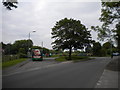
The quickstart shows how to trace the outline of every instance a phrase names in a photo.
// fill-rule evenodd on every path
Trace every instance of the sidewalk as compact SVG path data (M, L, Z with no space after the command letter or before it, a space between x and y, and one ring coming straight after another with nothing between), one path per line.
M120 59L119 55L118 57L114 57L111 61L106 67L104 70L104 71L101 77L97 83L95 87L96 88L119 88L120 90L119 84L118 86L119 79L120 78L118 78L120 73L118 67L119 67L118 62L119 58Z
M118 72L116 71L112 71L105 69L102 75L95 88L118 88L118 78L119 80L118 76Z

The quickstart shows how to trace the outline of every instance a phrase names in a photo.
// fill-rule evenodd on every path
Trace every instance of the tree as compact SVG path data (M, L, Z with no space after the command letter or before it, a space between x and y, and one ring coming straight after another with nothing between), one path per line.
M17 8L17 5L15 4L18 4L17 0L3 0L2 4L3 2L3 4L8 10L12 10L13 6L15 8Z
M100 43L98 42L94 42L93 45L93 55L97 56L101 56L101 48L102 48Z
M92 49L91 45L89 45L85 48L85 52L88 53L92 53Z
M19 53L25 54L26 53L24 48L20 48L19 51Z
M6 44L4 52L6 55L10 55L12 51L12 45L13 44L10 43Z
M2 42L1 43L3 51L4 50L6 46L6 44Z
M98 36L100 40L104 40L106 37L103 36L110 35L114 37L112 38L115 38L117 40L119 52L120 52L120 30L119 32L120 24L120 10L119 12L120 6L120 1L118 2L102 2L101 17L98 19L102 22L103 22L102 26L101 27L97 26L96 27L92 26L91 28L96 31L98 32ZM111 25L115 25L115 28L113 29L112 30Z
M18 40L13 43L13 48L14 54L17 54L18 53L20 48L24 48L25 52L26 55L28 51L28 48L30 48L34 45L33 44L32 40Z
M111 47L111 43L110 42L106 42L103 44L103 48L108 49L112 48Z
M120 21L117 25L116 23L116 28L114 32L116 32L115 39L116 37L118 48L117 46L119 54L120 52Z
M42 47L38 46L33 46L30 48L35 49L42 49Z
M106 54L109 55L111 54L111 49L113 48L113 44L111 48L111 43L109 42L105 42L102 47L104 49L105 49Z
M51 35L52 33L52 38L56 39L55 40L52 44L54 44L53 49L59 49L57 50L63 49L61 50L68 49L69 49L69 59L71 59L71 55L73 47L75 49L83 49L84 47L85 46L90 43L90 41L91 35L89 30L88 32L88 29L82 24L81 23L79 20L69 19L65 18L63 19L58 22L56 22L56 25L52 28L52 32Z

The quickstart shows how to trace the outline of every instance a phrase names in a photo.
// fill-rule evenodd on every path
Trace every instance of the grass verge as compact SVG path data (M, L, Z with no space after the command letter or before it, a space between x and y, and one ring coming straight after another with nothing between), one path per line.
M3 69L17 64L26 60L28 58L20 58L22 59L17 59L9 61L7 61L2 63L2 67Z
M93 59L94 58L90 58L87 56L72 56L71 59L73 62L85 61ZM68 61L69 59L69 57L67 56L60 56L54 60L59 61L61 62L64 61Z
M59 56L59 57L54 60L61 62L66 61L67 61L64 56Z

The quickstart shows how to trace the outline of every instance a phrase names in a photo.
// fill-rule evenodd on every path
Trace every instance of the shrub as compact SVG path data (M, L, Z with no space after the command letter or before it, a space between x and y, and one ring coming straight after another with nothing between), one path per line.
M27 55L22 53L19 53L19 58L27 58Z

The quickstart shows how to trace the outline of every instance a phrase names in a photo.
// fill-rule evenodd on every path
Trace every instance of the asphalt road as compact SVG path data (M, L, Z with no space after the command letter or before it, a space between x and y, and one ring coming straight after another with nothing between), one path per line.
M3 87L1 88L94 88L97 82L102 74L105 67L111 60L110 57L100 57L92 60L80 62L74 63L62 63L53 65L53 66L40 69L34 69L29 71L13 74L7 76L3 76L2 78L3 84L2 82Z

